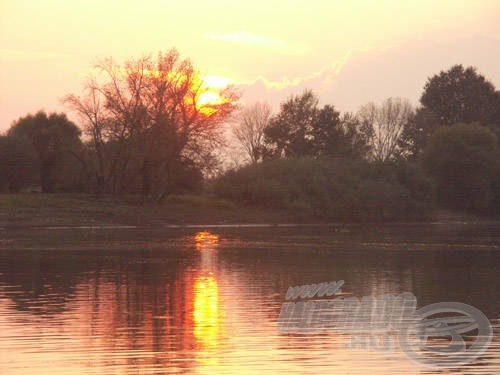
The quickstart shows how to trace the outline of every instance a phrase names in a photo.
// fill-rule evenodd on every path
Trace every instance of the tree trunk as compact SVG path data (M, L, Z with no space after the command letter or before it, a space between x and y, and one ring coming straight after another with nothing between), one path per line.
M142 183L141 194L143 199L145 199L150 195L151 189L151 177L150 164L147 160L143 163L142 172Z
M42 163L41 167L40 168L40 177L41 187L42 193L53 193L54 189L54 184L53 179L51 175L52 169L51 165L47 163Z

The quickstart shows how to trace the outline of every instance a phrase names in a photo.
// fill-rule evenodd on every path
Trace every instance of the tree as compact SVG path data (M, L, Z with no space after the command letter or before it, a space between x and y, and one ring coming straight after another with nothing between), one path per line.
M0 191L5 189L11 192L17 192L21 189L37 183L37 157L34 149L27 139L19 137L7 136L0 136Z
M469 67L465 68L461 65L454 65L449 70L440 72L440 73L429 78L424 87L423 93L420 99L421 104L427 109L434 113L440 124L449 125L460 123L466 123L479 122L484 125L493 125L500 126L500 93L496 91L494 85L490 82L473 67Z
M343 116L331 105L326 105L320 109L316 96L310 91L305 91L302 95L292 96L282 104L280 112L272 118L265 130L265 139L270 157L301 157L305 156L322 157L352 157L364 152L364 142L352 116L348 115Z
M288 100L281 104L280 112L272 118L269 125L265 130L266 143L271 146L271 152L274 157L298 157L312 154L313 134L312 136L313 123L318 115L318 100L311 91L305 91L301 96L291 96Z
M207 171L214 166L215 152L222 142L222 124L233 110L236 97L230 89L215 92L205 85L203 78L188 59L182 59L176 50L171 50L164 54L159 54L155 60L149 56L119 64L110 59L102 61L98 66L101 76L88 85L87 96L83 98L73 95L67 96L65 102L86 119L86 129L92 136L98 159L98 175L103 175L104 184L109 192L120 193L138 188L144 197L155 196L162 197L169 193L169 187L175 185L172 180L178 175L177 171L185 167L189 169L194 165L197 170Z
M404 150L399 146L405 129L409 124L414 112L411 104L407 99L395 98L388 98L380 105L369 103L361 107L357 114L363 132L366 136L369 145L371 149L371 158L376 161L380 162L404 156Z
M495 176L499 163L499 154L497 137L492 131L485 127L477 124L456 124L452 126L443 126L437 129L431 137L422 157L423 163L428 172L436 179L438 191L438 198L441 204L454 208L476 211L486 211L490 210L495 199Z
M409 119L407 124L404 128L398 143L399 147L406 156L407 159L413 159L417 158L427 145L428 140L434 131L438 126L438 121L435 115L429 110L424 107L418 107Z
M342 115L331 105L325 105L318 113L313 125L312 135L314 140L313 145L313 152L316 157L323 157L360 159L364 158L368 150L367 140L364 134L360 130L360 124L356 117L350 113L345 113Z
M95 79L90 79L85 88L86 96L82 97L72 94L66 96L62 101L79 115L82 124L84 128L85 133L91 137L91 145L96 157L97 165L95 169L96 179L96 194L103 194L105 187L105 139L106 124L109 124L110 120L107 116L102 95L98 88L98 85Z
M255 163L261 160L265 148L264 135L264 130L269 124L272 111L268 103L260 103L259 102L242 109L237 116L237 122L232 129L233 135L237 141L242 147L247 157L251 163Z
M63 161L70 155L77 156L75 151L82 145L79 137L81 133L80 129L72 122L68 119L64 113L52 113L48 115L43 111L39 111L34 115L30 114L16 121L8 131L8 136L23 137L29 141L36 152L39 162L39 173L42 192L47 193L55 192L56 182L61 179L60 175Z

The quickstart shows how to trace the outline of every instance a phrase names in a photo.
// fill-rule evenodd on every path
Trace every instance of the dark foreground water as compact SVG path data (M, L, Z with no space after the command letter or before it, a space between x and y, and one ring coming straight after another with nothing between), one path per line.
M449 225L237 228L167 228L163 230L107 229L0 231L0 374L152 374L175 373L224 374L396 374L435 373L500 374L500 224L450 224ZM414 363L396 346L394 353L385 353L348 349L351 339L346 333L281 334L276 331L276 324L288 286L325 282L344 279L343 295L356 297L411 292L417 297L419 308L435 302L454 301L470 304L482 311L493 325L494 337L488 351L471 364L448 370L433 370Z

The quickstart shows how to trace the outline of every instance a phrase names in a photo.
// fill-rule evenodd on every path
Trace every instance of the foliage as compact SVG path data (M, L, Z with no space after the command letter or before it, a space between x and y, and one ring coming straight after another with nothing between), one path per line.
M234 108L235 95L228 89L221 91L217 102L203 102L203 96L210 93L200 74L187 59L182 59L177 51L171 50L164 54L159 54L156 59L149 57L118 64L111 59L106 60L97 65L102 75L88 82L86 96L68 95L64 101L81 116L87 133L91 135L95 154L96 177L98 189L120 194L130 192L137 181L141 181L141 192L143 196L161 197L172 192L170 187L175 185L168 177L181 166L194 165L196 170L207 171L214 166L215 152L222 142L221 125Z
M318 98L310 91L305 91L302 95L292 96L282 104L280 112L273 117L265 130L265 139L268 147L267 158L294 158L307 156L318 157L324 156L339 157L361 157L365 150L365 141L358 132L356 124L352 116L342 116L331 104L320 108Z
M434 130L438 127L438 122L436 116L429 110L423 107L416 108L416 110L408 120L407 124L404 128L398 143L398 146L402 151L403 149L407 159L414 160L421 154Z
M440 125L451 125L459 123L466 123L479 122L484 125L493 124L500 127L500 92L496 91L494 85L490 82L473 67L469 67L465 68L461 65L455 65L446 71L442 71L438 74L430 77L425 85L423 94L420 99L421 104L427 109L434 113Z
M243 148L253 165L227 172L212 185L216 194L250 206L272 207L329 220L355 221L416 220L428 217L434 205L434 182L439 203L448 207L484 213L496 213L500 207L500 93L474 68L457 65L428 79L421 98L421 106L415 110L407 100L391 97L379 105L369 103L361 108L356 115L338 112L333 105L319 106L319 99L310 91L289 98L281 104L280 111L272 117L268 104L258 103L238 113L233 135ZM177 51L171 50L154 58L149 56L119 64L109 58L98 65L99 75L88 81L83 96L69 95L63 101L79 115L86 142L80 141L81 131L64 114L39 112L19 119L0 140L0 189L14 192L40 184L43 192L66 191L90 191L123 195L140 194L136 199L168 200L169 195L202 190L205 178L214 177L223 154L225 124L235 110L237 95L229 88L214 92L205 85L203 78L188 59L181 58ZM457 121L478 121L485 127L478 124L456 124ZM420 165L433 179L432 183L421 170Z
M44 111L40 111L33 115L30 114L16 121L8 131L8 135L14 137L22 137L28 141L34 149L38 157L40 180L42 191L47 193L54 192L58 184L64 183L64 176L61 175L62 167L65 161L76 156L76 152L81 145L80 136L81 131L74 123L69 120L64 113L52 113L47 115Z
M494 201L498 201L498 172L500 163L498 142L495 134L486 127L476 124L457 124L452 126L446 126L438 128L431 138L422 156L422 160L426 169L435 179L437 183L439 203L450 207L479 212L494 212Z
M18 192L22 189L36 185L38 179L37 168L37 156L35 151L27 139L19 137L7 136L0 136L0 191Z
M235 171L229 171L216 182L214 190L219 196L251 206L271 207L290 210L299 215L313 215L319 218L336 221L378 221L401 220L418 220L429 217L433 204L433 192L431 183L414 167L400 163L383 163L374 165L361 161L350 161L339 159L320 159L302 158L275 160L245 167Z

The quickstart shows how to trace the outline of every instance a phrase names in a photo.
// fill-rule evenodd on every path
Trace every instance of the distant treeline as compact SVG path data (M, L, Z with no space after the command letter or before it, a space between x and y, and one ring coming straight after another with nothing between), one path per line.
M415 108L405 99L390 98L379 104L369 103L361 107L357 113L339 113L332 105L318 106L319 101L312 92L307 91L282 103L280 111L273 116L267 104L258 103L243 110L234 129L234 135L241 145L251 165L230 171L216 181L214 191L220 196L250 205L273 206L332 220L368 221L415 220L429 218L434 208L440 207L496 216L500 208L500 150L498 140L500 133L500 92L474 68L457 65L429 78L425 85L419 107Z
M318 98L309 90L283 101L279 113L273 114L266 103L258 103L242 108L237 106L237 95L229 88L217 92L204 84L203 78L188 60L182 59L174 49L155 58L147 57L120 65L109 59L101 62L99 79L89 79L82 96L68 95L63 101L80 117L79 127L64 114L40 112L20 118L0 138L0 191L39 191L47 193L62 191L86 192L96 194L140 194L144 199L158 201L175 192L206 190L246 205L272 207L330 220L420 220L429 218L436 206L487 214L496 214L500 205L500 92L474 68L457 65L428 79L417 109L404 99L390 98L380 104L368 103L354 113L340 113L331 105L320 106ZM224 126L231 122L233 137L247 161L221 171L222 161L230 159L223 146L231 141L224 134Z

